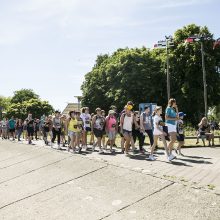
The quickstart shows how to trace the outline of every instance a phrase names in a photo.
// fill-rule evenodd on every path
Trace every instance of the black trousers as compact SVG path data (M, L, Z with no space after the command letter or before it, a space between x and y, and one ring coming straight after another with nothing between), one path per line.
M135 143L138 138L139 144L139 149L142 150L143 148L144 142L144 138L145 138L142 132L139 131L141 130L133 130L132 133L133 138L134 142Z
M150 145L152 146L154 142L153 133L153 131L151 130L145 130L146 134L147 133L150 140ZM145 140L145 137L144 138Z
M60 127L57 131L54 127L52 130L53 134L52 142L53 144L57 136L57 140L58 146L60 144L61 130L61 129Z

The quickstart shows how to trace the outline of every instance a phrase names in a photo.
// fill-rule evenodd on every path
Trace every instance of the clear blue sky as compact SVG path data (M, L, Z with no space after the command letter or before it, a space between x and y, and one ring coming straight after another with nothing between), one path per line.
M157 0L0 0L0 95L7 96L12 96L14 91L23 88L32 88L42 99L47 100L57 109L63 110L67 102L76 102L74 95L81 95L80 87L84 79L84 75L91 70L98 54L111 53L118 48L131 47L152 47L155 42L164 38L165 35L172 34L178 29L188 24L195 23L202 26L207 25L216 38L220 36L220 31L219 0Z

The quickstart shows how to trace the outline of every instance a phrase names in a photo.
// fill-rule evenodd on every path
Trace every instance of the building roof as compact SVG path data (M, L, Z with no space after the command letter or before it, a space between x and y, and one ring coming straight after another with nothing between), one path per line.
M78 110L82 109L81 108L81 104L79 103L68 103L65 109L63 110L62 114L68 115L69 113L69 111Z

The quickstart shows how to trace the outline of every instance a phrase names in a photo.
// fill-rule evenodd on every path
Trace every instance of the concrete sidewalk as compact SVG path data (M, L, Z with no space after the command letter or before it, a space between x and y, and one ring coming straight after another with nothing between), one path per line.
M183 153L189 156L179 158L172 163L168 162L160 149L157 155L158 160L153 162L146 160L147 156L138 154L126 157L118 152L112 154L100 155L96 152L86 152L78 155L45 147L40 144L35 146L8 142L0 140L0 219L37 219L71 219L75 220L112 219L133 219L179 219L200 219L220 220L220 196L218 195L220 187L219 175L220 167L220 148L204 148L184 149Z

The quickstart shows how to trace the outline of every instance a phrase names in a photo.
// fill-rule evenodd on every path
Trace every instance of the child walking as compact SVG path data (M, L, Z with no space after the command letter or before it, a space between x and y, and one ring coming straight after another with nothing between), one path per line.
M184 116L185 116L187 115L182 112L179 112L179 120L177 122L177 136L178 146L176 150L175 148L176 153L183 156L183 154L181 152L181 147L184 146L184 137L185 139L184 132L184 121L183 123Z

